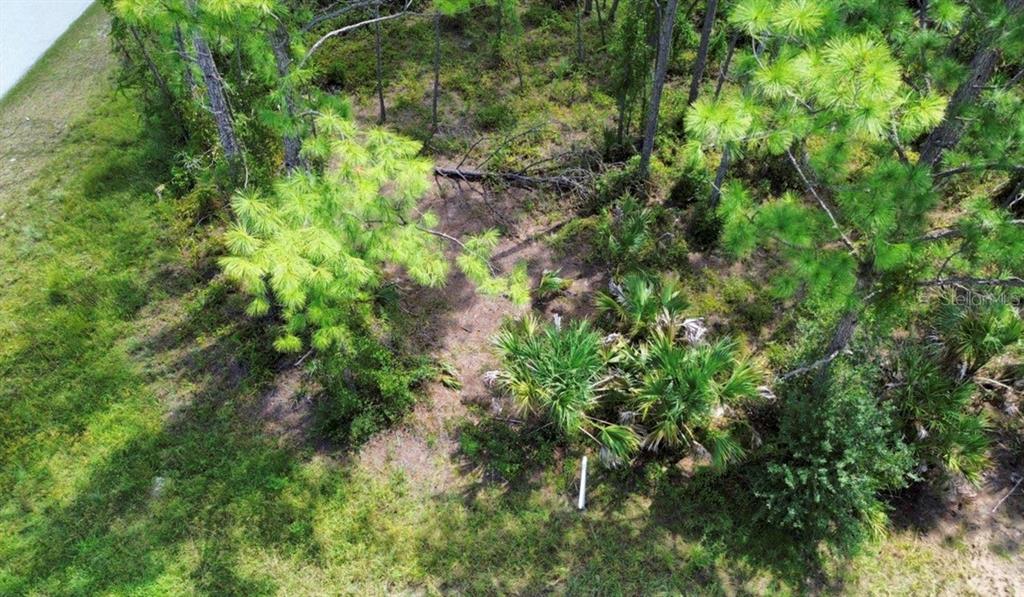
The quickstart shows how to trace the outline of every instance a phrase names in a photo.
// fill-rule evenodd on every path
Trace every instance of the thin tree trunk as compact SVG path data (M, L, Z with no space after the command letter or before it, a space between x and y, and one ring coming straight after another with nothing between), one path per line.
M496 53L501 50L504 22L504 0L496 0L497 18L497 27L495 49Z
M440 12L436 11L434 15L434 34L435 38L433 62L434 77L433 84L432 113L432 131L436 132L438 127L438 106L439 84L440 60L441 49L440 16Z
M613 0L609 11L608 18L608 23L614 23L616 17L619 4L620 0Z
M932 131L922 144L918 163L926 165L934 170L938 167L944 151L953 147L959 142L963 129L959 116L966 107L976 101L984 87L994 73L999 57L999 49L995 44L997 34L990 34L978 50L971 62L967 79L959 86L947 107L944 121ZM1014 13L1019 12L1024 5L1024 0L1006 0L1006 7L1011 19L1017 17Z
M160 72L145 46L144 41L138 31L134 26L129 26L128 28L142 55L150 72L162 94L172 109L176 111L176 104L175 97L171 91L166 81Z
M377 91L379 107L379 116L378 121L381 125L386 122L386 110L383 91L382 43L381 28L381 22L375 23L375 53L376 65ZM375 18L379 18L380 14L379 9L379 2L375 6Z
M294 126L294 122L296 110L288 76L291 62L289 33L285 24L279 21L277 28L271 35L271 44L275 58L279 79L283 87L285 111L289 121L289 127ZM300 155L301 141L298 136L290 132L284 134L282 140L284 152L284 167L287 174L298 168L302 166L302 160Z
M639 171L641 178L647 178L649 171L650 161L657 129L661 97L669 62L672 36L678 4L678 0L668 0L666 9L661 16L655 72L647 115Z
M199 30L195 29L192 34L193 44L196 51L196 59L203 78L207 93L208 107L215 121L222 150L226 158L233 168L237 165L241 157L241 153L225 93L222 79L209 47ZM196 11L196 5L195 0L188 0L188 6L194 17Z
M585 17L590 15L593 9L593 0L584 0L583 13Z
M190 97L194 96L196 89L196 83L193 75L192 68L193 58L187 50L181 30L179 26L175 25L173 33L177 51L182 62L183 66L183 80L190 95Z
M601 0L597 0L594 5L597 17L599 31L601 39L602 48L606 48L607 44L605 26L604 21L602 17L602 4Z
M626 109L626 91L622 90L619 95L618 100L618 113L619 111L617 126L617 141L620 146L623 143L625 131L625 123L627 118Z
M576 17L575 21L576 37L576 59L578 64L582 65L584 61L583 39L582 32L582 20L584 9L582 4L582 0L577 0L576 5Z
M729 41L726 57L723 63L716 85L714 96L716 100L719 98L721 90L727 77L728 71L739 37L739 31L733 33Z
M720 161L712 187L708 203L708 207L712 213L716 210L721 194L721 189L731 161L731 152L729 146L725 145L722 151L722 155Z
M701 36L688 98L688 104L692 104L697 99L707 60L709 43L717 10L718 0L708 0Z

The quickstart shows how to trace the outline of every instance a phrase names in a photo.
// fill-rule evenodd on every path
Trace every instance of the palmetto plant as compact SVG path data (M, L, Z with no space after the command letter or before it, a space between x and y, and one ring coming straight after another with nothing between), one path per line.
M537 286L534 292L538 298L543 300L551 298L567 290L573 282L560 276L560 270L544 270Z
M889 396L893 402L912 451L919 464L946 474L959 474L975 484L980 480L980 474L988 462L988 443L986 432L987 421L983 413L973 413L970 409L975 392L974 384L956 379L940 367L938 356L934 351L917 347L909 347L901 352L895 363L894 381Z
M654 211L630 195L626 195L613 207L607 208L599 226L599 231L612 262L626 267L635 266L643 261L655 247L655 239L652 233L656 219Z
M666 275L657 284L642 274L634 273L626 275L621 285L611 282L608 293L599 292L595 300L598 311L612 319L619 330L630 336L645 336L657 327L681 322L682 313L690 305L682 295L677 279Z
M971 377L993 358L1000 354L1009 347L1024 338L1024 324L1014 308L1007 304L995 301L986 301L980 304L968 306L955 304L946 304L939 309L935 326L945 348L944 358L949 365L957 368L961 378Z
M506 324L497 336L495 343L503 358L504 366L497 376L497 384L509 394L523 411L541 413L548 417L562 432L571 437L583 434L621 455L631 452L639 445L639 440L629 428L597 419L593 414L599 408L602 386L607 380L601 335L585 321L574 322L563 328L551 323L542 323L529 314L522 320Z
M753 363L743 356L734 340L724 339L711 344L688 345L678 342L672 329L656 331L651 341L639 349L644 373L635 391L635 408L648 432L644 439L644 446L655 451L663 445L671 447L685 446L702 453L707 451L715 465L720 466L739 457L743 449L729 432L734 423L734 407L757 396L761 375Z
M680 312L687 306L673 277L657 283L635 274L599 297L599 307L621 332L603 337L585 321L574 323L563 329L553 324L542 324L532 316L505 326L495 341L505 364L498 376L499 385L525 410L544 414L567 435L586 434L619 461L630 458L643 446L652 451L686 449L708 457L718 467L741 456L742 448L731 432L742 423L736 415L739 404L757 396L762 373L743 353L737 342L727 339L708 344L689 336Z

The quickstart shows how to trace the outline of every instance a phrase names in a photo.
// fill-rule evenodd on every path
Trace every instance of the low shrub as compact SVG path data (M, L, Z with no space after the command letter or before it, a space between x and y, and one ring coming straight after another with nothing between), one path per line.
M788 388L781 395L780 429L766 450L766 465L752 471L754 493L763 503L763 515L767 522L791 533L811 549L823 542L844 553L854 552L865 540L884 531L885 511L878 493L905 486L912 463L911 453L897 432L891 407L878 401L871 391L874 381L867 372L850 369L842 370L834 363L827 385L819 388L811 382Z
M322 394L317 404L315 427L321 436L346 445L357 445L365 441L376 432L397 422L408 412L416 401L415 387L432 375L433 369L424 362L414 363L405 362L379 340L368 336L357 336L348 351L329 352L314 359L310 368L313 378L322 387Z

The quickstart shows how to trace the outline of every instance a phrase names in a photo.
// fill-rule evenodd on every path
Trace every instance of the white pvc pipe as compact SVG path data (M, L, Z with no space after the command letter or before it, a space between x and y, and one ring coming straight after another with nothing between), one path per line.
M578 499L578 509L583 510L585 507L586 493L587 465L588 461L587 456L582 456L580 488Z

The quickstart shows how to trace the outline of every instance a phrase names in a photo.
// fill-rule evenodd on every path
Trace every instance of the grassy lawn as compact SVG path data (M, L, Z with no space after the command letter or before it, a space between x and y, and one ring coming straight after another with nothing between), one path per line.
M581 514L571 504L577 454L555 458L552 437L466 423L463 446L468 462L516 471L512 484L466 483L463 491L430 495L401 477L369 478L350 466L345 453L290 447L265 434L253 406L283 367L261 330L244 316L245 299L184 255L175 238L175 199L154 192L168 174L167 142L145 128L136 97L114 90L105 67L86 73L93 88L69 114L74 124L33 153L19 154L35 175L0 186L0 378L0 595L324 594L414 592L626 594L697 592L715 594L799 592L800 588L886 593L952 591L965 577L954 546L922 545L908 531L850 568L806 561L788 550L787 541L759 530L746 488L729 477L704 476L682 484L677 473L654 467L635 477L595 470L589 509ZM94 60L107 61L105 40L92 39L105 18L94 6L0 107L5 119L15 110L44 110L53 74L74 68L85 46Z

